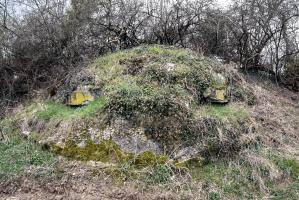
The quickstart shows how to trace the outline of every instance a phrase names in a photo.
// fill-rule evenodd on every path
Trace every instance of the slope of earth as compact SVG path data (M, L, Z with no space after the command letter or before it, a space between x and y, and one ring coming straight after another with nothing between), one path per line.
M56 95L50 98L46 94L37 96L31 101L12 109L0 124L1 135L0 158L0 198L7 199L187 199L299 199L299 193L299 95L255 76L245 75L237 71L232 64L225 65L212 59L197 55L193 51L162 46L142 46L136 48L111 54L100 58L79 72L69 74L66 83L59 88ZM207 88L213 87L215 74L221 74L229 79L230 103L223 105L210 104L203 96ZM96 98L94 102L82 107L70 107L65 104L67 95L79 88L87 88Z

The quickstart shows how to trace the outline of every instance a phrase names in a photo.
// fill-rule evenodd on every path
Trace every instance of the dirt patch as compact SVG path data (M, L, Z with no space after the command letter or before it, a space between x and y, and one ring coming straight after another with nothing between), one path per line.
M0 199L11 200L27 200L31 199L48 200L78 199L99 200L116 200L120 199L129 200L175 200L180 198L172 193L155 188L155 190L151 189L144 191L135 188L133 183L124 183L120 185L113 182L111 177L98 171L94 168L82 163L74 162L66 162L64 168L65 171L61 177L57 178L46 178L30 176L11 181L0 182Z

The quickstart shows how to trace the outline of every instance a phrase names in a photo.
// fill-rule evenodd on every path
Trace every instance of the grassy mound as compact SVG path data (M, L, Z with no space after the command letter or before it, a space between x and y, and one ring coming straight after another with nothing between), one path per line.
M132 49L109 54L98 59L78 73L74 74L64 86L59 89L57 97L62 96L67 96L65 88L72 88L87 86L98 99L87 106L76 108L72 108L60 103L52 101L43 101L31 103L19 117L21 119L25 117L27 125L36 136L36 140L43 143L49 143L49 138L55 142L62 143L61 148L71 143L77 144L88 141L99 143L95 138L104 134L108 127L112 127L114 132L124 135L130 135L138 129L142 131L146 138L154 141L164 153L173 158L189 157L200 154L205 156L226 155L231 155L253 143L254 137L249 137L255 130L253 122L246 106L240 105L229 106L225 105L209 105L203 97L204 91L214 83L213 74L219 71L220 63L206 57L200 56L189 50L153 45L155 46L142 46ZM193 151L183 156L185 148L192 147ZM119 121L124 124L119 125ZM95 157L89 155L85 157Z
M169 116L178 113L186 112L187 106L192 106L193 103L197 103L201 100L203 91L208 87L211 81L210 72L213 62L205 58L200 58L190 51L156 46L143 46L132 50L119 52L96 60L94 64L87 68L87 73L94 77L94 81L93 85L108 99L108 107L110 112L116 114L121 115L126 118L131 118L135 117L141 113L149 113L149 115Z
M213 84L213 73L219 68L218 63L208 58L198 56L194 52L182 49L177 49L172 47L154 46L142 46L130 50L117 52L98 59L70 81L70 85L77 85L83 82L88 84L91 89L94 93L100 93L106 100L105 112L108 114L108 123L113 119L120 117L130 121L136 127L143 127L147 136L160 143L161 146L169 152L179 147L186 146L204 141L205 145L215 146L215 151L233 148L239 148L238 139L244 132L248 132L243 124L249 122L249 114L243 114L247 108L236 107L214 106L201 111L208 115L201 115L200 119L197 119L199 111L204 103L203 93L207 88ZM223 130L223 134L227 141L234 141L229 144L211 143L212 138L218 138L219 134L219 130ZM225 115L232 112L233 118L217 118L217 108L220 115ZM208 147L200 146L200 151L205 151ZM210 124L205 131L201 129L208 123ZM223 148L218 145L225 146L229 147Z
M193 51L161 46L142 46L132 49L118 52L101 57L78 73L71 74L66 84L61 87L55 97L58 101L41 99L30 102L21 107L5 120L0 123L0 154L5 156L0 157L0 179L23 172L34 167L38 169L49 168L56 159L53 154L43 150L38 144L43 145L59 155L85 163L107 163L101 172L122 182L136 183L138 187L144 189L151 185L159 185L183 196L190 191L190 199L201 197L205 199L298 199L299 162L295 158L282 150L288 150L284 145L293 145L289 152L297 152L298 109L291 102L284 99L277 99L276 90L274 96L267 90L258 85L250 87L244 76L235 70L231 72L219 63L209 58L198 56ZM213 84L213 75L216 71L231 77L232 101L226 105L210 105L203 97L204 90ZM95 101L84 107L69 107L63 103L63 99L77 86L87 86L96 97ZM131 145L141 146L145 143L129 143L138 139L153 142L159 147L159 153L143 148L141 153L129 152L123 149L119 142ZM15 136L22 133L25 137ZM96 174L99 169L93 169Z

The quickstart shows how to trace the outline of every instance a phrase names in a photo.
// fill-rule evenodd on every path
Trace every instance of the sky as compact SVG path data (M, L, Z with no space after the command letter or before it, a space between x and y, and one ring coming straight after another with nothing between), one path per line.
M14 14L20 17L21 17L24 10L24 9L28 11L29 8L23 5L19 4L18 6L15 6L15 12ZM232 2L232 0L216 0L217 4L218 4L219 8L226 9ZM69 2L69 0L66 1Z
M217 2L219 6L219 7L223 7L224 8L228 6L232 1L233 0L217 0Z

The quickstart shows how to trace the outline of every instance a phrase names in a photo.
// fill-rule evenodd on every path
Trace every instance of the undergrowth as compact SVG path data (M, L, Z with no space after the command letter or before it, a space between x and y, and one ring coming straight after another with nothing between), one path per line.
M225 196L237 197L241 199L251 199L256 198L260 195L258 186L255 179L254 181L251 177L252 169L245 164L237 164L233 162L229 163L220 161L216 163L208 162L204 163L201 167L197 167L191 168L191 174L195 179L203 181L203 185L204 189L208 191L215 186L217 187L220 192L219 193Z
M220 159L217 161L204 160L200 162L194 162L188 165L191 174L193 178L203 183L203 188L207 193L211 192L217 194L216 196L221 197L220 199L227 197L234 199L260 199L264 198L277 199L299 199L299 178L298 176L299 162L291 158L286 158L276 153L270 151L264 160L267 164L253 164L248 161L246 157L241 157L229 160L225 159L225 160ZM273 177L272 173L282 174L277 177ZM215 193L215 186L218 192Z

